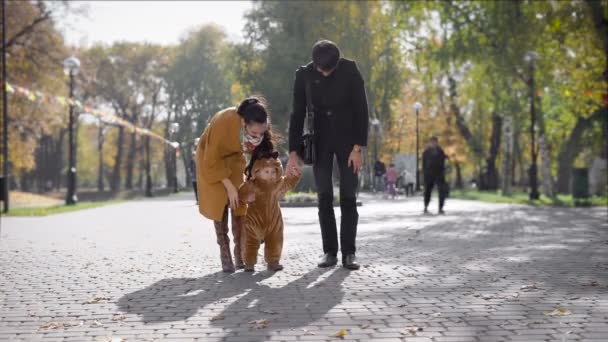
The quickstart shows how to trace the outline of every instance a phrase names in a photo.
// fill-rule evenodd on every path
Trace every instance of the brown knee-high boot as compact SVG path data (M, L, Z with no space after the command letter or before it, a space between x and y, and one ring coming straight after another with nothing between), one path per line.
M237 269L241 269L245 267L244 266L242 255L242 248L241 250L242 242L242 234L244 222L244 217L240 216L235 216L233 211L232 213L232 229L233 239L235 244L234 251L234 255L235 265Z
M227 217L228 213L226 208L221 222L214 221L215 231L216 229L217 242L220 248L220 255L222 266L223 271L231 273L235 271L230 250L230 240L228 236L228 219Z

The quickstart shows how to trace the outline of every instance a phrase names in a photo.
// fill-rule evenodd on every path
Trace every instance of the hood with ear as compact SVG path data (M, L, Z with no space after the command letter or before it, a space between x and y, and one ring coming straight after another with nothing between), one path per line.
M255 176L257 172L267 167L271 167L275 168L277 173L277 177L281 177L283 174L283 170L282 166L281 161L277 159L272 156L273 157L259 159L254 162L251 173Z

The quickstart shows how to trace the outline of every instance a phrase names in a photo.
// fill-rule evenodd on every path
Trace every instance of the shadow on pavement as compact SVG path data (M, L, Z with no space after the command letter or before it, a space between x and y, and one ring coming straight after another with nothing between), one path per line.
M196 315L198 311L206 307L213 315L206 318L210 325L221 327L230 335L230 331L246 332L251 341L265 341L274 329L302 327L322 318L333 308L343 300L344 294L342 283L349 274L347 270L339 268L330 272L326 269L314 269L295 280L283 286L272 286L285 283L279 279L274 281L271 272L260 272L253 274L240 272L230 275L219 272L207 275L200 278L171 278L161 280L145 288L121 297L117 304L120 310L126 313L139 315L144 323L148 324L183 321ZM213 310L213 304L218 304L218 311ZM223 304L232 301L227 307ZM221 306L226 308L220 311Z
M270 276L270 274L262 272L252 275L241 272L229 275L219 271L199 278L170 278L161 280L143 289L127 294L119 299L117 305L122 312L140 315L144 323L153 323L182 321L191 317L196 314L198 310L212 303L221 301L242 294L246 291L257 286L256 283Z
M250 342L267 341L274 330L292 329L307 326L318 320L323 319L334 307L342 302L345 294L342 284L351 272L340 267L334 270L322 269L315 269L282 287L274 287L264 284L253 287L245 296L241 297L227 307L223 312L225 319L213 321L212 325L221 327L228 331L232 331L242 336L244 332Z

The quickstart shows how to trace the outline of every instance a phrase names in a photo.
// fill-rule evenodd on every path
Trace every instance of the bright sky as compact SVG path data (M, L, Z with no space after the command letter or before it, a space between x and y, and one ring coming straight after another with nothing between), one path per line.
M189 30L208 23L216 23L224 28L230 40L239 41L242 37L242 30L245 22L243 18L244 13L252 7L252 3L248 1L70 1L75 7L84 7L87 11L86 15L75 15L71 14L66 17L58 19L58 23L63 29L68 45L90 45L96 42L111 43L117 41L143 41L162 44L175 44Z

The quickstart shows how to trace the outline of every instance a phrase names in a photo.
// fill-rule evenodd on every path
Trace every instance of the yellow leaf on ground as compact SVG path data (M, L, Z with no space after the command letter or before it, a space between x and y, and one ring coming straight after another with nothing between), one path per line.
M340 331L333 335L333 337L344 338L346 334L346 330L345 329L341 329Z
M571 315L572 313L572 312L566 309L562 308L555 308L553 311L549 312L544 312L544 315L547 316L564 316Z

